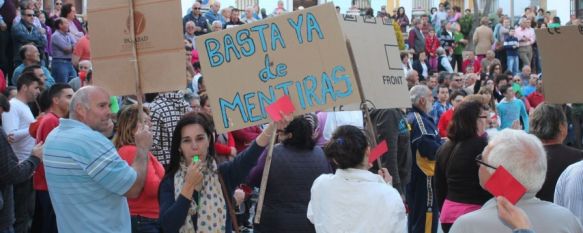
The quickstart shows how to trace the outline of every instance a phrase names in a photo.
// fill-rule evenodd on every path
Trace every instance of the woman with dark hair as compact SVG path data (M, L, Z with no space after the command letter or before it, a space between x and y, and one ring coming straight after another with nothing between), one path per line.
M310 189L315 179L322 174L331 173L332 169L321 148L315 146L314 127L306 116L295 117L286 128L278 132L278 139L282 142L274 146L271 165L261 218L261 223L254 227L254 232L315 232L314 225L310 223L306 217L310 195ZM253 180L260 181L266 156L262 156L251 174L257 178ZM252 185L259 185L259 181Z
M315 180L311 189L311 198L308 208L307 217L315 226L317 232L390 232L399 233L406 232L407 221L403 202L399 193L391 184L391 177L385 168L379 171L378 175L368 171L369 167L370 146L368 140L363 131L354 126L346 125L337 128L332 137L324 149L327 157L335 163L338 168L335 173L322 175Z
M160 225L158 220L160 212L158 200L158 189L161 181L164 176L164 169L162 165L151 152L148 152L148 158L147 174L143 190L137 198L128 198L128 202L131 218L132 233L152 233L160 231ZM151 125L148 108L143 108L142 117L143 123L141 123L138 116L139 110L137 103L124 107L117 116L117 125L116 134L113 139L113 142L116 147L121 158L131 165L135 158L138 149L135 144L135 139L134 134L141 124L147 124L150 128Z
M496 79L494 78L503 73L501 64L496 62L497 63L493 63L489 66L488 73L489 79Z
M77 41L83 37L85 33L81 24L77 19L76 16L76 10L74 5L70 3L67 3L62 6L60 14L60 17L65 18L69 21L69 32L74 35L77 40ZM58 27L58 25L55 26Z
M160 222L162 230L167 233L183 232L225 232L229 233L233 231L232 221L234 216L231 201L235 187L241 183L255 164L262 151L269 143L271 135L275 128L284 128L290 116L285 116L281 122L271 123L246 150L242 152L233 160L219 165L215 160L216 156L214 145L214 123L209 115L202 113L188 113L178 122L173 134L171 146L171 156L169 166L160 186L159 192L160 214Z
M456 219L462 215L479 209L484 203L492 197L488 192L481 188L478 176L478 170L479 166L475 163L476 156L480 154L488 143L485 131L488 124L487 120L488 116L488 108L481 101L471 100L462 102L455 111L450 125L448 128L448 141L440 147L436 154L435 182L436 186L436 196L438 205L440 209L440 220L443 231L447 233L450 229Z
M407 28L409 25L410 24L409 19L406 14L405 11L404 7L399 7L395 16L394 16L401 29L402 34L403 33L406 33L407 29Z

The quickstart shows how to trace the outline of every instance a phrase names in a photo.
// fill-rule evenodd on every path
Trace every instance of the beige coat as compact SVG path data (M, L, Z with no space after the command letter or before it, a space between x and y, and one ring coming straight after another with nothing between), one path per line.
M487 51L492 49L492 44L494 43L493 38L493 32L491 28L487 26L482 25L476 29L473 35L473 42L475 46L475 54L478 55L485 55Z

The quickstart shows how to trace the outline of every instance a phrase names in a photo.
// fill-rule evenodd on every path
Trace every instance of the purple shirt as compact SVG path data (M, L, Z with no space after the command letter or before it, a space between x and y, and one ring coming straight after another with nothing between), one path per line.
M53 58L70 59L72 58L72 54L75 43L76 45L76 40L74 36L70 33L64 33L58 30L52 34L51 40L52 50L51 49ZM68 48L72 50L66 51L64 50Z

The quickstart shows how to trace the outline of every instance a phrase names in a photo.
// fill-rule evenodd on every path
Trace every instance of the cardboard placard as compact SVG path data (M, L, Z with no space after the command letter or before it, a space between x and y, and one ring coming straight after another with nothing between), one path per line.
M583 95L580 88L583 84L580 73L581 63L579 55L583 54L583 26L565 26L560 28L548 29L541 29L535 30L538 47L542 65L543 75L543 92L545 96L545 102L556 104L573 103L583 103Z
M329 3L236 27L198 37L196 42L199 49L201 65L217 131L221 133L268 122L268 117L265 108L285 94L289 96L296 107L296 115L330 108L339 105L360 102L359 93L342 31L339 23L336 19L336 12L333 4Z
M363 94L366 101L374 107L378 109L387 108L402 108L411 107L406 78L401 65L400 55L400 51L393 27L390 20L381 18L347 15L340 15L339 18L341 25L346 37L350 42L355 63Z
M181 7L179 1L165 0L134 0L134 11L135 39L137 43L137 58L143 93L172 91L181 89L186 86L186 71L185 67L186 61L182 31ZM128 95L136 93L136 76L133 63L134 57L132 51L133 42L130 38L129 2L125 0L99 0L97 1L89 1L88 16L91 20L89 26L91 38L91 51L94 70L93 77L94 84L105 88L113 95Z

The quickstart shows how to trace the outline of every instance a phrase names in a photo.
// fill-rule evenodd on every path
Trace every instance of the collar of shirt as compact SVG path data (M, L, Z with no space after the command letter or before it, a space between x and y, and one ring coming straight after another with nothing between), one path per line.
M349 181L363 182L382 182L382 178L379 176L370 172L370 171L359 169L350 168L348 169L337 169L335 174Z

